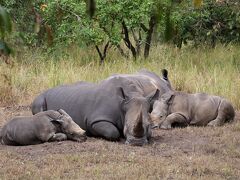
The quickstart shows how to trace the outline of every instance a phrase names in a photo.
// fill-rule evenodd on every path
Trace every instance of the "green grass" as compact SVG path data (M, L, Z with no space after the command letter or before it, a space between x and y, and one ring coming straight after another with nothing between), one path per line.
M239 46L218 46L214 49L200 49L184 48L181 50L168 46L153 47L149 58L146 60L140 58L135 61L129 59L125 59L115 50L110 51L108 55L107 62L102 66L98 66L98 57L94 49L85 50L77 48L72 48L68 50L68 55L62 53L56 57L55 55L48 56L38 51L22 53L12 59L16 63L11 70L6 64L0 64L0 70L1 74L7 74L11 79L11 85L4 81L0 81L1 102L12 103L30 103L33 97L45 89L65 83L70 83L81 80L95 82L99 81L114 73L133 73L142 68L145 68L155 72L160 75L162 67L168 69L169 73L169 77L174 88L178 90L189 92L203 92L223 96L230 100L234 105L235 108L240 109L240 85L239 81L240 77L240 53Z

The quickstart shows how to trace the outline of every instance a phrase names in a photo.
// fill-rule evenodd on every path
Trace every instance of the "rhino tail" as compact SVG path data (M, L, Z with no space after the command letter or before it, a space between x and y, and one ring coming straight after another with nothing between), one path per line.
M163 69L161 70L162 74L162 78L167 81L169 81L168 78L168 71L165 69Z
M35 99L32 104L31 106L32 112L33 115L38 113L39 112L46 111L47 109L47 104L46 99L44 95L45 94L42 94L40 95L36 98Z

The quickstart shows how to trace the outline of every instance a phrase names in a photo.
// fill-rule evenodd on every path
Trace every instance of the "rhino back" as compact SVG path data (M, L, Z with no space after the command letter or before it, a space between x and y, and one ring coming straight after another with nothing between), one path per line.
M33 122L33 121L32 117L16 117L9 121L2 129L2 142L3 140L4 144L11 145L24 145L37 144L41 142L38 137L38 136L36 132L37 130Z
M45 96L48 111L51 110L64 109L81 128L88 131L91 127L91 125L97 121L102 120L110 121L114 123L118 121L117 119L119 116L119 111L118 100L116 96L116 88L108 84L104 85L100 84L86 83L82 83L80 84L76 84L56 87L47 91L44 96Z
M138 91L144 96L146 96L155 90L158 89L160 90L160 95L170 90L171 90L171 86L169 82L165 80L162 79L154 73L151 72L146 70L141 70L141 71L135 74L116 74L111 76L106 80L110 80L116 78L122 78L131 81L137 88L138 86Z
M172 90L171 84L169 80L167 78L167 80L160 77L155 73L147 70L145 69L143 69L139 71L138 74L147 76L152 79L156 82L158 87L161 92L162 90L162 93L164 93L170 90Z
M80 125L81 128L85 129L85 124L83 120L85 119L85 115L88 114L89 108L89 104L91 104L94 100L93 93L95 86L94 84L86 83L88 84L83 83L85 84L76 84L60 86L50 89L44 93L45 100L46 102L47 110L55 110L62 109L66 111L72 118L76 123Z
M190 95L190 101L192 105L191 112L191 124L196 125L207 125L208 122L216 118L217 117L218 109L219 106L222 98L218 96L209 95L204 93L198 93Z

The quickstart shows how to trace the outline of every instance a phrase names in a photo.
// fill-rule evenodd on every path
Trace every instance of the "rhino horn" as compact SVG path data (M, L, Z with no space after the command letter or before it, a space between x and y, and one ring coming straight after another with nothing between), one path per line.
M133 133L134 131L135 136L140 137L142 137L144 133L143 122L142 107L140 108L140 112L134 126Z

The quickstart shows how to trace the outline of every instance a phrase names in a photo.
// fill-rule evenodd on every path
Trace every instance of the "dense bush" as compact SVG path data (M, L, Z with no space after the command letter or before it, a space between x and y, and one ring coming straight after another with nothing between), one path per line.
M11 53L11 49L5 40L7 34L10 34L12 31L12 26L11 19L9 14L6 10L5 8L0 5L0 58L2 55L7 56Z
M12 40L17 47L24 45L28 47L46 47L51 50L55 47L66 47L73 45L77 45L81 47L94 47L97 51L102 62L106 57L107 51L110 47L114 47L125 57L131 56L135 58L142 55L147 58L150 51L152 36L156 43L169 42L172 41L179 46L183 43L191 42L196 46L202 44L208 44L214 46L218 43L240 42L240 5L238 0L232 0L230 4L222 0L219 2L215 0L204 0L202 6L195 4L201 4L203 0L195 0L193 6L193 0L136 0L132 1L124 0L117 0L113 1L105 0L95 0L96 4L96 9L89 17L87 6L89 1L85 0L80 1L76 0L35 0L0 0L1 4L5 7L12 17L14 24L14 30L12 36Z
M183 8L178 8L172 15L172 19L175 25L175 41L179 46L183 42L193 42L194 45L197 46L201 44L206 44L210 45L214 47L217 42L224 43L231 43L229 42L240 43L240 3L237 1L230 3L224 1L218 2L211 0L205 0L203 6L199 8L195 9L187 7Z

